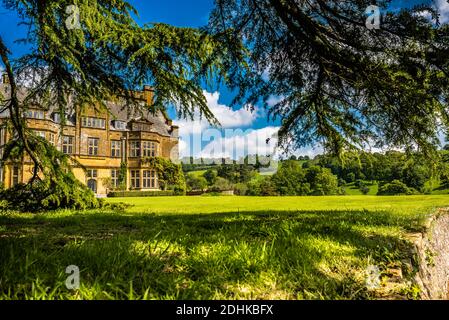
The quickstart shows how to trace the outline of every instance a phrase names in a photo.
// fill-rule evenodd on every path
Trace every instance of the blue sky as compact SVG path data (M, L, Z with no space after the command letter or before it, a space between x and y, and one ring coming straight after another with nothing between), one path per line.
M233 109L227 107L234 96L225 88L220 88L217 92L204 92L210 107L215 112L218 119L223 125L223 129L219 132L210 129L207 124L197 119L194 123L178 119L178 123L181 127L181 156L229 156L236 159L240 155L257 151L271 153L273 145L266 146L265 140L276 131L280 123L267 121L266 112L255 105L256 111L252 113L248 111L242 106L238 106ZM195 0L191 1L179 0L133 0L128 1L135 6L139 13L138 23L161 22L177 26L200 27L207 24L209 14L213 6L213 0ZM14 44L14 41L24 35L26 29L22 26L17 26L18 20L14 13L0 7L0 33L7 44L12 50L14 56L19 56L26 51L26 46ZM443 22L449 21L449 4L444 0L435 0L435 6L439 8L442 15ZM432 0L421 1L417 0L408 1L404 0L396 0L395 7L399 8L409 6L418 3L431 3ZM320 148L308 148L297 152L312 155L320 151ZM171 117L176 118L175 112L170 108L169 113ZM260 144L253 140L260 140Z

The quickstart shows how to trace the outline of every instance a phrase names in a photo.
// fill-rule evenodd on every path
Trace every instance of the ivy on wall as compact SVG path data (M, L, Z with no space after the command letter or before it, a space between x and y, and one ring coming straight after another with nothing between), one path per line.
M126 190L127 186L127 165L125 162L121 162L118 180L119 188L121 190Z
M158 177L159 184L163 190L173 190L177 194L186 194L186 183L181 164L174 164L171 160L159 157L146 157L141 160L142 164L151 166L152 169L156 170Z

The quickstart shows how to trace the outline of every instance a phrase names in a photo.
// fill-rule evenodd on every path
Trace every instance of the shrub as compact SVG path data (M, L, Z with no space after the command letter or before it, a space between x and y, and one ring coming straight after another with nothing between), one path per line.
M193 174L188 174L186 178L186 182L188 191L202 191L206 189L208 184L206 179L203 177L194 176Z
M307 169L311 167L311 162L309 161L305 162L302 164L302 167L303 169Z
M203 177L207 180L207 184L210 186L214 185L217 179L218 173L217 175L217 171L212 169L208 169L203 175Z
M182 196L186 195L186 188L183 187L179 185L169 185L165 191L172 191L174 196Z
M268 178L263 179L260 184L260 192L262 196L278 196L279 194L277 190L275 185L270 177L266 177Z
M370 188L365 185L363 185L360 187L360 191L365 195L366 195L370 192Z
M35 212L62 209L83 209L98 208L101 204L92 191L78 180L71 170L72 168L69 157L56 149L56 148L43 138L31 136L28 142L28 147L35 155L39 155L39 165L35 165L36 174L25 184L19 184L6 190L0 190L0 200L6 201L6 209L9 210L27 212ZM26 153L23 141L19 139L12 139L3 148L3 161L8 160L15 160Z
M415 189L411 188L409 188L406 184L399 180L394 180L391 182L383 185L379 187L378 195L410 195L418 193Z
M0 191L0 200L5 201L5 209L10 210L24 212L36 212L62 209L60 208L81 210L101 207L101 201L95 197L93 192L75 178L71 172L57 178L62 182L48 179L37 181L31 184L20 184L14 187Z
M356 178L355 174L352 172L351 172L347 174L346 177L346 181L348 181L350 183L354 182Z
M422 188L422 193L426 195L431 195L433 190L430 186L425 186L427 187Z
M134 205L126 203L120 202L118 203L105 203L102 208L112 210L110 211L119 212L123 212L127 209L134 206Z
M354 185L355 187L360 189L366 185L364 181L360 179L359 179L355 181Z
M430 173L429 169L424 166L417 165L413 165L403 169L402 176L401 180L408 186L418 190L423 190L424 187L426 182L430 179Z
M251 181L247 183L247 187L246 195L251 196L260 196L261 194L261 182L258 180L254 180L256 181Z
M270 178L271 182L277 193L284 196L305 195L310 192L310 186L306 180L306 170L303 169L299 162L295 161L284 161L281 165L277 172ZM260 190L263 191L262 187Z
M328 169L323 168L321 172L316 175L314 181L315 186L314 190L314 194L329 195L333 195L337 193L338 191L338 184L337 177L331 173L332 172Z
M208 190L212 192L217 192L233 190L233 185L226 179L221 177L217 177L215 184Z
M171 185L173 189L179 190L178 192L181 194L185 194L186 188L186 180L181 165L173 163L170 159L167 159L159 157L146 157L141 159L142 164L148 164L157 171L159 182L160 187L164 190L168 190Z
M218 177L224 178L232 183L243 183L251 181L251 179L255 177L256 173L254 166L250 165L242 164L225 164L217 167L217 173Z
M244 183L239 183L234 185L234 191L235 195L243 196L247 194L248 189L248 185Z

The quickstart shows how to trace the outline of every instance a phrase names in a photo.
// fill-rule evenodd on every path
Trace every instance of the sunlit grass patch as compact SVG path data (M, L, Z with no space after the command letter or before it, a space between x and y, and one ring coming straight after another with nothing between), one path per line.
M237 197L213 198L215 207L211 208L211 200L189 207L191 200L183 197L171 199L183 213L170 213L165 199L137 199L138 205L125 212L100 211L78 212L64 211L36 215L10 214L0 216L0 298L5 299L367 299L379 297L376 292L368 290L365 283L367 267L376 265L384 277L389 267L400 266L403 259L410 259L410 244L405 240L404 234L422 229L422 223L435 207L446 206L446 198L435 196L430 198L393 197L388 204L374 199L363 202L358 197L278 198L244 198L244 203ZM76 264L80 270L80 289L68 290L65 286L65 267ZM136 208L154 210L154 214L135 212ZM193 211L206 206L210 211ZM283 200L286 208L297 207L292 210L282 209ZM231 210L236 205L242 210ZM235 199L236 203L229 202L228 198Z

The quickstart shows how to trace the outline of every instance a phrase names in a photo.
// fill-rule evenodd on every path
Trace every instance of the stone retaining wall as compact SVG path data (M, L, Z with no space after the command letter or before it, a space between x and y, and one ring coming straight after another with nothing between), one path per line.
M449 299L449 209L440 210L440 212L428 222L426 232L415 238L415 245L419 269L415 277L417 283L421 289L421 299L430 300L436 300Z

